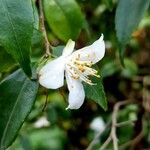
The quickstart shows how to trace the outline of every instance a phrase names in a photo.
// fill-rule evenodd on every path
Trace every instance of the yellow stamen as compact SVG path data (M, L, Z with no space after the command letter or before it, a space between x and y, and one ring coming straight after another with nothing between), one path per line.
M89 78L89 76L94 76L99 78L100 76L96 73L98 73L98 71L92 68L91 69L92 63L92 61L82 61L80 60L80 56L79 53L77 57L72 59L67 63L67 67L69 71L70 76L74 79L79 79L79 78L83 81L91 85L94 85L94 83L92 83L92 82Z

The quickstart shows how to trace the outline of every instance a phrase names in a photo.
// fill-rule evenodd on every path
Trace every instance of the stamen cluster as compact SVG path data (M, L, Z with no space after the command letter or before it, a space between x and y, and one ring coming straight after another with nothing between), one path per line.
M94 76L99 77L101 76L97 75L98 71L90 67L93 65L92 62L93 61L89 61L81 60L79 53L78 55L72 58L67 62L69 63L66 63L66 68L68 71L70 76L74 79L80 79L85 82L91 85L95 84L93 83L92 82L89 78L89 76Z

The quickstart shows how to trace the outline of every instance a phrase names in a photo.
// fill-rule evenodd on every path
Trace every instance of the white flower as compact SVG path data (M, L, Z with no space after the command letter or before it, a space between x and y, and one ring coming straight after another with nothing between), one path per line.
M103 130L104 130L106 126L104 121L102 117L98 117L94 118L90 125L90 128L96 132L96 133L103 132Z
M104 57L105 51L105 44L103 40L103 34L100 38L91 45L78 50L74 52L73 52L75 44L75 42L71 40L69 40L66 46L63 51L62 56L58 57L58 58L52 61L47 63L39 72L39 80L40 84L46 88L51 89L56 89L62 87L64 84L64 73L66 78L66 79L69 91L69 104L67 108L68 109L76 109L80 108L83 103L85 98L85 94L82 82L83 81L91 85L93 85L93 84L89 78L89 76L94 76L99 77L96 70L91 68L91 66L99 61Z
M34 124L35 127L38 128L47 127L51 124L50 123L47 119L47 118L43 116L44 117L39 118Z

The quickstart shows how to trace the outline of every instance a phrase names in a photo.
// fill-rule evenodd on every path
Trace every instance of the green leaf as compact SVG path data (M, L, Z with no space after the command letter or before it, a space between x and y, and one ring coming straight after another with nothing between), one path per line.
M113 60L110 60L110 59L102 66L101 71L101 73L103 78L106 77L114 75L114 74L120 70L120 66Z
M120 44L120 54L121 58L123 58L125 47L133 31L138 25L140 21L144 15L149 6L150 0L119 0L119 1L116 12L115 20L115 24L117 35L118 40Z
M7 148L12 143L16 136L18 132L18 131L25 120L25 119L31 110L32 107L34 103L38 88L38 83L27 78L23 71L21 70L19 70L10 75L6 78L0 83L0 116L0 149L3 150Z
M0 72L5 72L9 71L9 69L13 67L15 63L15 62L11 56L12 55L10 55L4 50L5 49L0 46Z
M35 29L33 30L32 43L32 50L35 54L36 52L35 48L36 50L36 48L40 48L40 52L42 47L43 41L43 37L42 32L38 31L40 30Z
M47 22L49 26L52 30L61 40L66 41L71 38L71 39L75 40L78 36L84 24L84 20L85 21L82 13L81 12L80 8L76 2L75 0L44 0L43 6L44 4L44 10Z
M30 54L31 40L33 29L33 21L34 21L32 5L31 0L22 0L24 1L18 0L0 0L0 43L15 59L20 65L23 69L25 73L29 76L31 76L30 58Z
M101 77L99 78L94 77L93 76L92 81L95 85L92 85L84 84L84 86L86 97L93 100L97 103L106 111L107 109L107 102L105 94L104 89L102 82L102 78Z
M137 64L132 60L127 58L124 59L125 69L124 67L121 73L121 75L127 78L131 78L135 76L136 74L137 76L138 70Z
M37 30L39 29L39 16L37 6L36 8L36 3L34 2L32 2L33 11L34 23L33 22L34 29L38 29Z

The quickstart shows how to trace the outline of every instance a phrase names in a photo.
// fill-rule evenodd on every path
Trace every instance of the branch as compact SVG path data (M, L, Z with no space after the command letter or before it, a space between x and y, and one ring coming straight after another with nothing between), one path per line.
M45 57L47 57L51 55L50 51L51 47L50 43L49 43L46 31L45 26L44 20L44 16L43 9L42 0L39 0L39 4L40 18L40 26L41 30L44 35L44 43L46 51L45 53Z
M104 129L103 130L103 131L98 132L95 137L91 142L87 148L86 150L92 150L94 145L96 144L99 138L110 125L111 121L109 121L106 125Z
M141 131L135 138L130 141L128 141L128 142L121 145L120 145L119 149L122 150L123 150L129 146L131 145L132 146L137 144L143 137L143 131Z
M121 101L115 104L112 115L112 120L111 131L108 138L107 139L104 143L100 148L100 150L103 150L107 147L111 140L113 141L113 148L114 150L118 150L118 141L116 133L116 129L118 124L117 123L117 119L119 108L122 106L130 103L134 101L128 100L124 100L126 101Z
M100 149L101 150L105 150L105 149L111 141L112 139L110 135L105 142L103 144Z
M128 121L124 121L116 124L118 125L115 126L120 127L121 127L126 125L130 125L128 124L133 125L134 125L136 120L126 120Z

